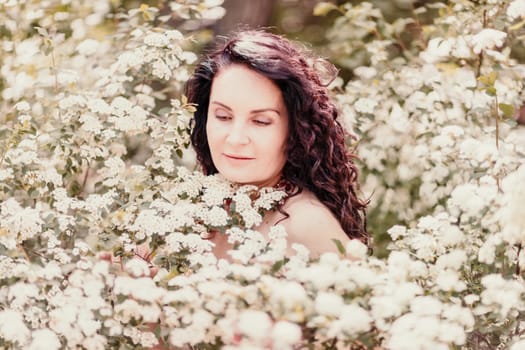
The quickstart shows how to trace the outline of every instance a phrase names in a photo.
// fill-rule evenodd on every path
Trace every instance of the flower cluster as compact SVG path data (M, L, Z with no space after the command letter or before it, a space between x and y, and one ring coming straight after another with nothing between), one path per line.
M362 162L364 191L371 194L370 216L373 228L381 230L395 223L388 231L391 253L405 251L426 266L418 284L433 296L472 308L474 313L466 316L467 342L473 345L483 343L488 347L512 344L521 333L523 307L519 301L523 296L521 273L524 261L522 250L524 208L522 191L525 130L515 121L523 104L523 66L515 57L513 49L523 43L523 37L516 38L523 26L523 1L479 1L451 1L448 5L437 3L424 5L414 10L414 18L402 18L389 24L379 12L370 10L370 4L346 5L340 8L344 15L328 34L334 40L329 47L338 53L340 36L349 33L360 43L353 55L362 60L345 60L346 66L352 70L356 78L348 82L344 93L337 96L343 110L341 121L359 140L359 154ZM440 14L430 23L422 23L419 16L430 14L437 10ZM409 28L414 35L408 42L400 32ZM381 37L380 41L364 32Z
M355 76L336 97L342 106L341 122L359 138L358 152L362 161L364 192L372 193L370 218L375 229L381 221L390 240L388 257L369 256L366 246L355 240L338 244L340 254L326 253L313 260L304 246L288 243L285 229L278 224L264 234L257 230L265 214L279 206L286 194L276 189L234 185L217 175L207 176L179 165L190 164L188 130L194 109L180 93L196 55L192 51L192 30L225 14L220 0L167 2L170 14L148 5L126 11L105 0L91 2L50 0L44 3L12 0L0 2L1 43L0 96L0 347L32 349L180 348L233 349L361 348L420 349L523 347L524 284L525 180L525 132L512 118L523 102L523 67L511 52L525 22L523 0L450 1L448 5L434 3L415 9L414 17L389 22L370 3L340 5L341 15L328 33L334 51ZM214 255L214 235L225 235L232 248L225 259ZM422 25L417 17L428 11L435 19ZM403 35L408 27L417 35L408 44ZM323 3L320 13L339 7Z

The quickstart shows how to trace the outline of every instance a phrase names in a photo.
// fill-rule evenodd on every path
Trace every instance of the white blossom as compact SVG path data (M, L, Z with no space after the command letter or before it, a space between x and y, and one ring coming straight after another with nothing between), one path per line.
M501 31L489 28L485 28L478 33L472 36L470 40L470 44L475 54L479 54L483 50L490 49L502 46L505 39L506 39L507 35L506 33Z
M30 350L58 350L61 346L60 341L56 333L48 329L39 329L32 332L31 337L32 335L32 340L30 344L27 349Z
M502 187L504 192L502 200L502 205L499 211L499 219L503 228L502 233L503 240L511 244L521 244L525 243L525 207L523 204L523 198L525 198L525 166L523 165L503 179Z
M373 114L377 105L377 101L367 98L361 98L355 102L354 107L357 112L364 113Z
M341 296L331 293L322 292L318 294L315 300L315 308L318 313L322 315L331 316L337 317L341 313L344 302Z
M19 312L9 309L5 309L0 311L0 334L5 340L17 343L21 346L26 343L26 342L30 336L30 331L25 324L23 320L23 316Z
M281 320L276 322L273 326L271 333L274 348L283 349L291 349L294 344L298 343L301 339L302 334L301 329L297 324L286 321Z
M508 6L506 12L507 16L508 16L512 19L521 18L525 17L525 1L521 0L513 0Z
M255 310L245 310L240 313L238 324L238 328L241 333L242 334L250 338L257 340L261 340L269 336L272 326L272 322L270 318L267 313L261 311Z

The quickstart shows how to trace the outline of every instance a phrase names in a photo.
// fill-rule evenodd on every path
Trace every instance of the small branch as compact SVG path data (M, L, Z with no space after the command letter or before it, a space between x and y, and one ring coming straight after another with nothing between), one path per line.
M483 61L483 51L481 51L478 55L478 64L476 68L476 78L479 78L481 75L481 69Z
M54 47L51 47L51 52L50 52L52 64L52 68L54 75L54 89L55 95L58 95L59 90L58 79L58 71L55 58L55 52ZM57 108L58 114L59 122L62 123L62 119L60 107Z
M54 87L56 95L58 92L58 73L56 67L56 63L55 58L54 49L51 50L51 55L52 65L54 73L54 80L55 85Z
M481 73L481 69L483 61L483 51L481 51L478 55L478 65L476 71L476 78L480 77ZM483 28L487 28L487 12L485 9L483 12L483 25L482 23Z
M81 185L81 189L80 194L85 194L85 189L86 185L89 175L90 169L88 164L87 168L86 168L84 177Z
M519 258L522 248L521 242L519 245L518 243L517 259L516 264L516 269L515 273L518 277L521 273L520 268Z
M28 252L24 246L23 243L19 243L18 246L20 248L28 262L31 262L31 260L30 256Z
M495 98L495 118L496 122L495 124L496 128L495 132L496 142L496 147L499 151L499 118L500 120L499 111L499 106L498 97L496 93ZM495 178L497 187L499 192L501 193L502 191L499 176L498 177L495 173Z
M495 107L496 125L496 146L498 150L499 148L499 118L500 120L499 113L499 108L498 97L496 93L495 98Z

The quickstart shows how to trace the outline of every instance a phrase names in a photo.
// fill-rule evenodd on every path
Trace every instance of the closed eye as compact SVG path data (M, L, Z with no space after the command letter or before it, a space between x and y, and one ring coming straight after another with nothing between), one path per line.
M272 123L268 121L258 120L254 120L254 123L258 125L264 126L269 125Z
M215 115L215 118L222 121L226 121L231 119L232 118L228 115Z

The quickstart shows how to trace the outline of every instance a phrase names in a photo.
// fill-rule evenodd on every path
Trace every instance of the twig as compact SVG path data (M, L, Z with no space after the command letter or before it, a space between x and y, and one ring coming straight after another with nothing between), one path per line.
M521 271L520 272L520 267L519 258L522 248L522 243L518 244L517 258L516 265L516 270L515 274L518 276L519 276Z

